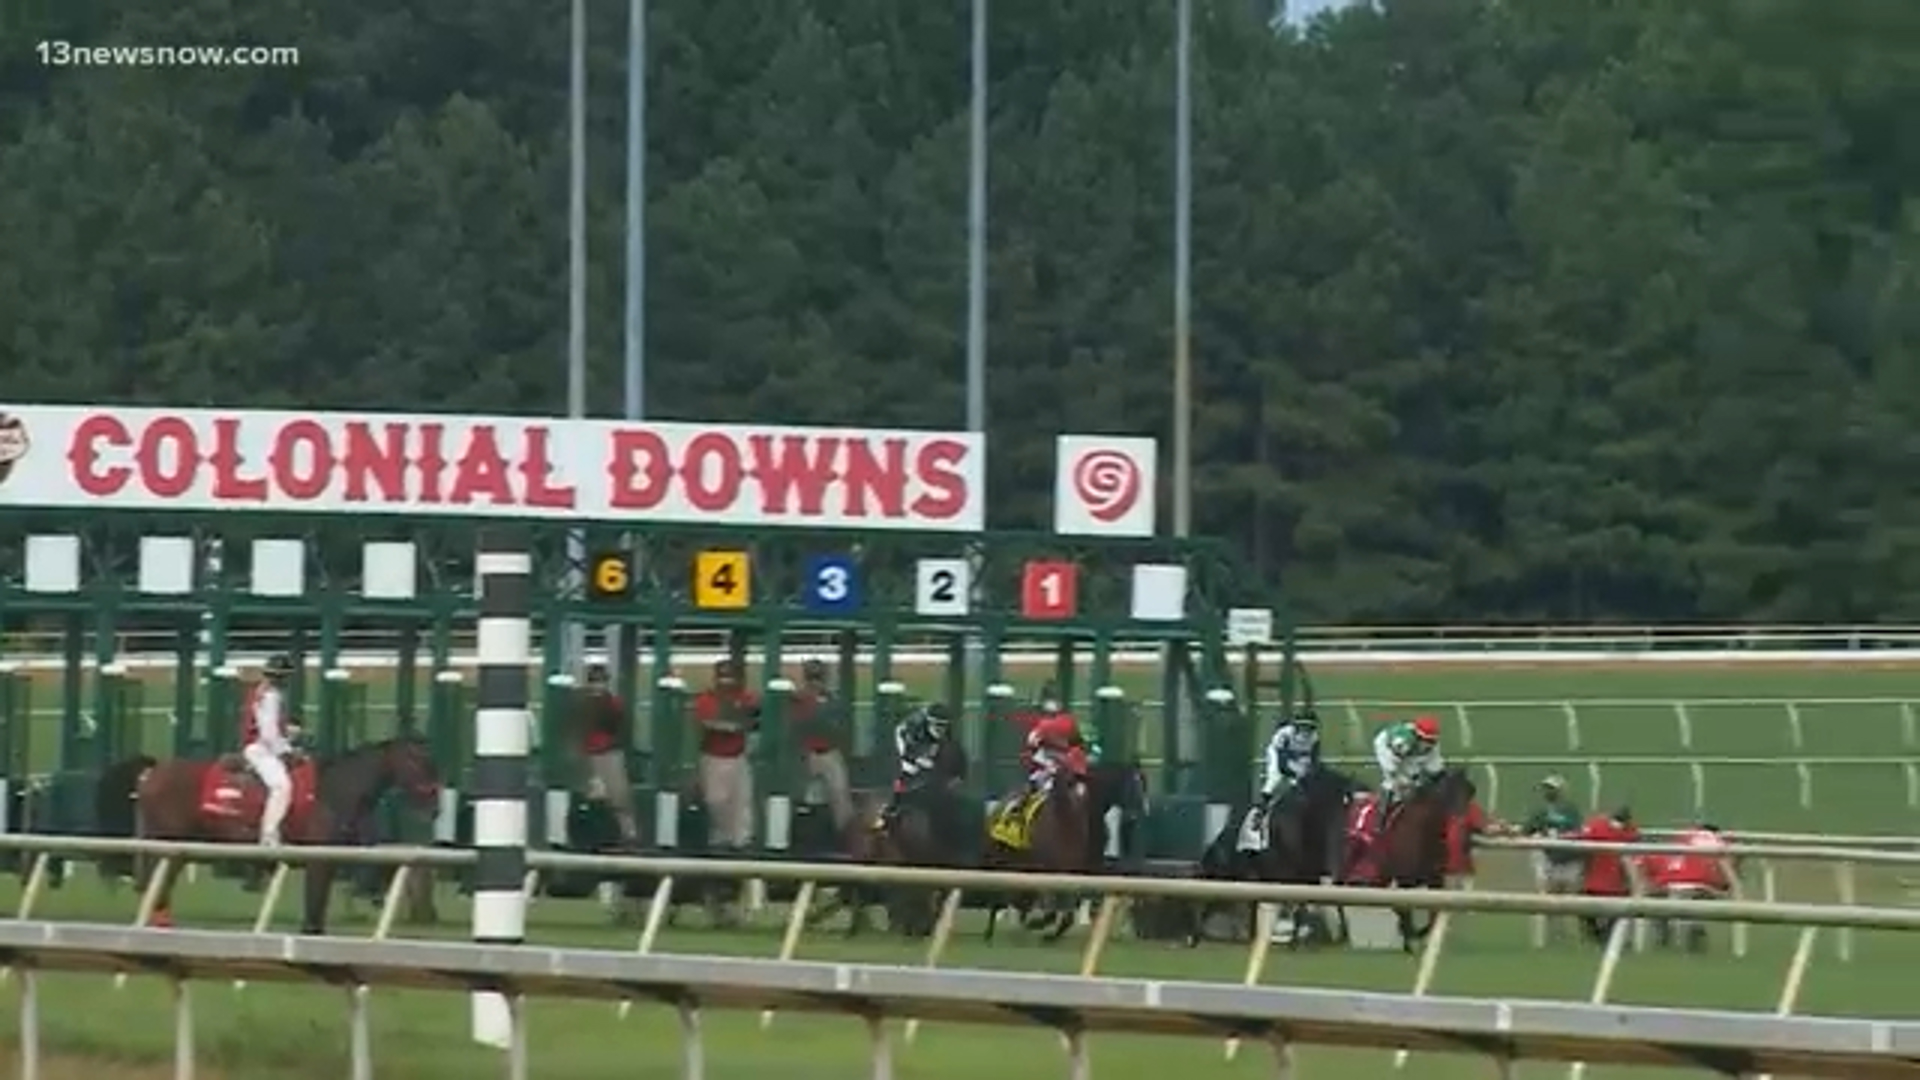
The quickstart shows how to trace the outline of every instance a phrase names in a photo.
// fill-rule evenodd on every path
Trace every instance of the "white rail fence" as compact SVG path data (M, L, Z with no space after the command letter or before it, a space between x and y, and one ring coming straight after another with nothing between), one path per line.
M1061 1034L1070 1080L1090 1076L1089 1034L1104 1031L1257 1040L1273 1048L1280 1077L1292 1076L1294 1045L1325 1044L1458 1054L1477 1046L1510 1078L1516 1061L1532 1059L1696 1066L1703 1060L1742 1076L1776 1073L1855 1080L1911 1080L1920 1075L1920 1023L1792 1017L1718 1011L1483 999L1424 999L1373 993L960 970L928 971L873 965L776 962L701 956L638 956L619 952L418 942L394 943L222 933L173 932L26 922L0 925L0 954L21 972L21 1079L40 1079L38 972L56 970L150 973L164 967L174 986L175 1080L192 1080L195 1058L192 980L247 979L349 988L351 1080L372 1080L373 1058L369 1018L372 987L501 992L508 997L515 1024L506 1057L509 1080L529 1076L526 998L540 996L627 1001L643 997L677 1010L683 1035L680 1074L688 1080L705 1080L702 1009L813 1012L861 1020L869 1036L869 1076L882 1080L894 1077L893 1019L1048 1027Z
M1732 923L1734 955L1746 957L1748 925L1796 926L1801 932L1776 996L1776 1011L1783 1016L1795 1011L1821 928L1835 929L1842 960L1853 958L1853 933L1860 928L1920 931L1920 909L1750 901L1740 894L1723 900L1575 897L1472 891L1386 890L1142 878L954 870L846 864L590 855L531 851L526 890L534 896L540 873L591 872L608 876L643 875L656 882L635 953L653 955L677 886L691 879L782 880L799 884L776 959L792 961L821 889L839 886L917 886L945 890L940 913L927 947L926 968L937 967L952 938L963 892L1017 892L1100 897L1081 958L1080 975L1094 977L1125 904L1147 899L1253 904L1258 916L1240 985L1254 987L1263 982L1279 905L1314 905L1348 909L1418 909L1438 913L1423 947L1411 994L1423 999L1433 984L1454 917L1467 913L1531 914L1540 928L1549 916L1612 920L1589 996L1590 1005L1604 1004L1624 955L1646 949L1648 921ZM139 854L157 862L214 861L266 862L274 865L252 931L269 933L278 903L292 867L316 862L397 867L372 932L373 940L389 942L410 875L424 868L468 866L475 858L469 850L445 848L291 848L271 851L249 846L120 840L63 836L0 835L0 848L27 851L35 855L16 918L34 919L54 855ZM1747 844L1729 848L1726 857L1831 863L1835 865L1920 866L1920 854L1852 849ZM1605 845L1538 840L1499 842L1523 850L1615 851L1626 855L1697 853L1697 849L1663 844ZM158 897L151 887L142 896L132 919L135 928L147 925ZM1636 892L1642 887L1638 874L1629 872Z

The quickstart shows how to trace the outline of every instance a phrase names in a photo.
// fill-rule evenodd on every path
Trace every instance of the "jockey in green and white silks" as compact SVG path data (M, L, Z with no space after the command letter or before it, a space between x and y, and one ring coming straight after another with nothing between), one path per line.
M1383 826L1387 817L1385 810L1407 796L1423 781L1440 775L1446 767L1439 748L1440 724L1432 716L1422 716L1410 722L1395 723L1381 730L1374 739L1373 747L1382 775L1382 794L1386 799L1376 820Z

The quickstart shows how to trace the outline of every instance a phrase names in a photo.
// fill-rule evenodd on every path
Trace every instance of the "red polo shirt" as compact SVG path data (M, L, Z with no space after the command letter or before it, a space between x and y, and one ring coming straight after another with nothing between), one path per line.
M745 753L747 732L753 724L752 715L759 705L758 696L745 689L725 692L710 688L695 696L693 715L702 728L701 754L719 757L738 757ZM738 726L730 729L719 726L730 722Z

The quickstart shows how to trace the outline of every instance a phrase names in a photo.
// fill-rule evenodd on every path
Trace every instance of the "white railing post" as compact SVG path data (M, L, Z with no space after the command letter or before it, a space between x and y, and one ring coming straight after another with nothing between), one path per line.
M1616 971L1624 951L1628 935L1627 918L1615 919L1610 929L1608 939L1589 999L1589 1005L1599 1006L1606 1003ZM1574 1062L1569 1068L1568 1074L1569 1080L1580 1080L1585 1074L1586 1062Z
M1857 905L1857 883L1853 862L1842 861L1834 864L1839 901L1842 906L1851 907ZM1851 928L1841 928L1837 936L1838 956L1844 962L1850 962L1853 957L1853 932Z
M791 962L796 955L799 943L810 912L815 891L815 883L809 880L802 883L789 910L789 916L777 958L783 962ZM771 1026L776 1011L768 1008L762 1012L760 1026L763 1031Z
M20 1004L19 1027L21 1080L40 1080L40 1037L37 974L31 966L23 966L20 971Z
M1269 903L1254 904L1254 919L1247 963L1241 984L1249 988L1259 985L1263 977L1264 968L1271 945L1278 913L1278 905ZM1230 1038L1225 1042L1224 1055L1226 1060L1231 1061L1236 1058L1240 1044L1239 1038Z
M1461 733L1461 747L1465 750L1471 750L1474 745L1473 729L1470 715L1469 702L1456 702L1453 707Z
M349 1036L350 1080L373 1080L372 1058L369 1013L369 988L365 986L356 986L348 989L350 1031Z
M1671 703L1676 722L1678 736L1680 740L1682 750L1693 750L1693 726L1688 703L1683 700L1676 700Z
M1428 995L1437 971L1437 966L1452 919L1451 912L1441 912L1434 916L1434 921L1423 949L1411 995L1417 999ZM1396 1070L1404 1069L1411 1053L1403 1048L1395 1053L1394 1066Z
M1801 715L1797 701L1787 700L1784 705L1789 727L1790 744L1795 751L1804 749L1804 733Z
M1693 812L1697 818L1704 810L1706 803L1704 766L1699 760L1689 762L1689 767L1692 785L1693 799Z
M677 1009L683 1044L683 1080L704 1080L704 1051L699 1010L689 1002L682 1002Z
M194 1025L189 984L185 978L175 978L172 985L175 1027L175 1080L193 1080L195 1072L195 1052Z
M1911 749L1920 744L1920 716L1917 716L1914 703L1910 701L1904 701L1899 704L1902 716L1903 742L1906 748Z
M1565 720L1569 752L1578 752L1581 747L1580 731L1577 707L1572 701L1562 701L1561 706Z

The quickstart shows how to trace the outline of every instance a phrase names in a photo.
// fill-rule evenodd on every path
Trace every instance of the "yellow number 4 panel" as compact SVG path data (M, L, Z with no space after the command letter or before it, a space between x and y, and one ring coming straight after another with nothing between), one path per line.
M711 550L697 553L693 594L696 607L707 610L723 610L744 609L750 605L751 589L750 561L746 551Z

